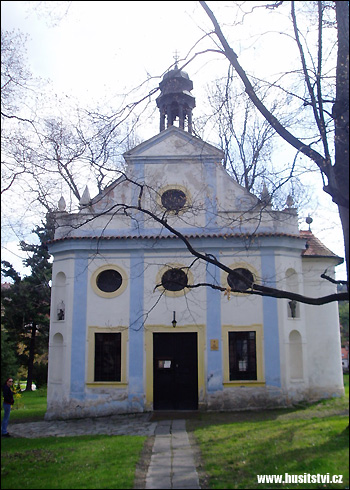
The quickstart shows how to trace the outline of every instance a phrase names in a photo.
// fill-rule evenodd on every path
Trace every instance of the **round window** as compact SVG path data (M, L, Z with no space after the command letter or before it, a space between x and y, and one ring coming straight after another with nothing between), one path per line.
M161 199L162 204L164 208L165 208L169 211L173 211L178 212L185 206L187 200L186 195L182 190L178 189L169 189L162 194Z
M98 274L96 281L97 287L102 291L108 293L117 291L121 287L123 280L121 274L117 270L111 269L107 269Z
M168 270L163 274L162 279L162 285L166 290L171 291L180 291L184 289L188 283L188 278L186 274L182 269L173 268Z
M231 289L235 291L245 291L250 288L254 281L253 275L248 269L242 268L237 268L228 274L227 281Z

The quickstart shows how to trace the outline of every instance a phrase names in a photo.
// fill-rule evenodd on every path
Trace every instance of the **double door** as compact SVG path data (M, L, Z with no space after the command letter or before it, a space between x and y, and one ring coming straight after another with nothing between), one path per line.
M154 394L154 410L194 410L198 409L198 358L197 333L153 333L153 349L154 359L153 372Z

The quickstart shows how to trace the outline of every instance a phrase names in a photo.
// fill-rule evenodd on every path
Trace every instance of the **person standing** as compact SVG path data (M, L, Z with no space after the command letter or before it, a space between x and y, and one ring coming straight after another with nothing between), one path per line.
M13 382L13 378L8 378L3 386L3 401L4 415L2 423L1 428L2 437L10 437L10 435L7 431L7 427L9 422L10 416L11 408L14 403L14 394L12 390Z

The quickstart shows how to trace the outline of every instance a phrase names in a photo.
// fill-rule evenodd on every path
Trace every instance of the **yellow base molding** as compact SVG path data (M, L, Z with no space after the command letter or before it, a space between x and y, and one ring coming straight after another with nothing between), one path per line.
M89 382L91 383L86 383L86 386L89 388L126 388L128 385L128 383L118 382Z
M224 382L223 385L225 387L259 387L264 386L267 384L265 382L249 381L248 380L243 382L241 381L236 381Z

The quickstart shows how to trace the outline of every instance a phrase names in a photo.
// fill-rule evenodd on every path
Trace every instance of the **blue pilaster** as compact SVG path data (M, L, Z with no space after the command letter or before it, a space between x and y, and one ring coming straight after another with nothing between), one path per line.
M135 162L133 165L134 179L138 184L143 185L145 181L145 166L143 162ZM144 227L144 213L137 211L133 213L133 218L131 221L131 228L136 231L137 230L142 234ZM136 207L139 205L139 200L141 189L138 185L132 184L132 205Z
M74 281L73 315L72 322L72 339L71 362L71 395L73 398L84 399L85 379L86 337L87 294L88 274L88 259L85 253L77 253L75 258Z
M144 255L142 251L132 251L130 262L130 314L129 337L129 377L128 381L129 389L129 406L136 411L142 411L144 406L143 360L144 348L144 330L143 323L144 319L143 315L144 311Z
M206 332L207 354L207 389L209 393L224 389L223 388L222 381L223 380L222 365L222 354L221 331L221 292L208 287L206 291L207 297L207 321ZM208 264L207 269L206 278L208 283L220 283L219 279L220 275L220 270L212 264ZM211 340L218 340L219 344L219 350L211 350Z
M210 197L205 193L206 224L205 229L217 229L217 194L216 171L216 166L214 162L205 162L205 175L206 187L210 193Z
M277 300L276 298L264 296L263 299L263 312L264 336L265 377L267 386L272 386L281 387L280 357L279 332L278 327L278 313ZM276 287L275 277L276 279L275 258L272 249L261 250L262 277L265 285L271 287Z

